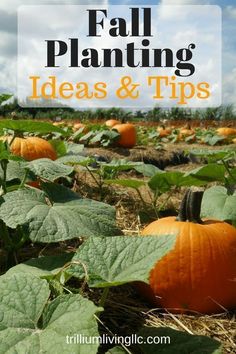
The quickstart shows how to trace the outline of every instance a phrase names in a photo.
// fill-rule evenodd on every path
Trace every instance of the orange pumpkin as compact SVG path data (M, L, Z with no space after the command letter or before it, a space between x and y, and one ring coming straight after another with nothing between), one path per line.
M121 124L121 122L117 120L113 119L109 119L111 120L107 120L105 123L106 126L110 128L111 128L118 124Z
M52 160L56 160L57 156L56 152L51 144L47 141L41 138L37 137L30 137L24 138L16 137L11 145L10 149L12 153L13 154L17 156L23 157L26 160L30 161L41 158L48 158Z
M159 132L159 137L163 138L164 137L168 137L171 133L172 132L171 128L167 128L164 126L159 127L157 129L158 134Z
M58 127L63 126L67 124L63 121L59 121L61 122L54 122L53 125L56 126L60 126Z
M85 124L81 123L75 123L73 127L73 131L77 131L81 129L82 127L83 129L83 133L88 133L89 129L88 128Z
M118 143L119 146L126 148L131 148L136 145L136 129L134 125L129 123L124 123L126 124L118 124L113 127L113 129L117 130L120 134L120 136L117 143Z
M216 131L218 135L227 137L232 135L236 135L236 129L227 127L220 127L222 128L218 128Z
M199 215L202 195L202 192L194 192L188 191L181 205L179 217L166 217L153 222L143 230L142 235L173 235L177 234L176 242L174 248L155 265L150 274L149 281L150 286L144 284L140 288L141 292L150 300L154 302L156 306L167 308L174 312L181 313L191 311L196 311L202 313L213 313L222 312L224 308L231 309L236 307L236 228L222 221L208 219L201 222Z

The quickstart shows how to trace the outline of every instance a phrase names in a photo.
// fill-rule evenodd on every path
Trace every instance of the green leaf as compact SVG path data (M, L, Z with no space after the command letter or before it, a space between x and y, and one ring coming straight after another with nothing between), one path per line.
M27 120L13 120L5 119L0 121L0 130L7 129L20 132L37 133L45 134L55 132L61 133L59 134L63 135L67 135L65 131L62 129L51 124L47 122L43 122Z
M7 165L7 169L6 180L7 182L16 179L20 181L24 178L25 174L25 171L23 167L22 169L22 164L21 162L13 161L9 161L9 162ZM1 165L0 168L0 178L3 178L3 171Z
M23 189L8 193L3 197L4 201L1 206L0 211L0 218L5 222L8 227L15 228L19 225L26 225L30 239L35 242L45 242L43 243L56 242L79 237L100 236L110 236L120 233L115 224L115 209L109 205L99 202L87 199L82 199L70 190L66 193L67 189L51 184L46 185L48 191L47 194L42 191L34 189ZM47 196L58 196L55 202Z
M74 254L75 253L65 253L60 255L52 256L48 256L31 259L24 263L21 263L15 266L10 268L7 272L6 275L16 274L20 273L29 274L33 275L37 277L48 277L53 275L57 273L66 263L70 262Z
M104 131L99 131L90 141L90 143L94 143L101 142L103 140L107 140L111 141L115 139L121 135L116 131L112 130L102 130Z
M75 165L87 166L87 165L94 160L89 157L77 155L70 154L59 158L59 159L56 160L58 163L70 165L74 166Z
M162 193L169 191L172 187L191 186L200 186L205 185L210 182L217 181L224 181L225 172L225 168L223 164L213 164L213 163L198 168L188 172L184 173L178 171L170 172L169 171L165 172L160 172L156 174L152 177L148 183L152 190L157 190Z
M118 346L114 347L107 351L105 354L126 354L131 352L129 350L129 352L123 348Z
M135 170L140 173L147 177L153 177L156 173L160 173L164 172L155 166L151 164L142 164L142 165L134 167Z
M224 164L211 163L206 165L185 173L183 177L184 179L189 176L193 177L198 180L206 183L210 182L217 181L223 182L224 180L226 170ZM194 182L193 178L192 182Z
M58 158L62 156L66 155L67 151L67 147L65 142L63 140L53 139L51 140L49 140L49 142L53 147L57 154Z
M152 177L148 183L149 187L153 190L157 190L162 193L164 193L168 191L174 186L180 186L183 178L183 173L177 171L175 172L160 172L156 174Z
M25 163L25 168L29 169L32 172L37 176L41 178L52 182L56 180L61 177L65 177L69 175L73 172L73 167L66 166L59 163L46 158L42 158L40 159L34 160L27 163Z
M0 354L16 354L38 354L45 353L66 354L70 353L79 354L97 354L98 344L82 344L76 343L70 344L70 335L73 339L75 333L85 337L99 335L96 321L94 315L103 309L97 307L90 301L79 295L72 294L58 296L53 302L48 303L50 293L49 286L45 280L40 279L28 274L17 274L15 275L3 276L0 285Z
M216 162L223 159L225 160L233 156L233 152L226 150L212 150L200 149L198 150L191 150L189 153L198 157L202 158L206 158L208 161L209 162Z
M0 289L0 329L11 327L16 329L23 327L33 330L36 326L42 311L48 300L50 293L47 282L44 280L40 280L30 275L24 276L26 275L16 274L18 275L5 276L7 275L1 276ZM2 348L2 343L0 339L1 346ZM32 296L34 300L32 302Z
M147 184L143 181L131 179L114 179L112 180L105 180L103 181L107 184L116 184L125 187L137 189Z
M106 238L89 238L79 249L71 261L81 262L86 266L89 278L88 282L90 287L105 287L116 286L130 282L137 281L142 281L148 283L149 274L155 263L173 248L175 241L175 235L154 236L129 236L125 236ZM72 265L68 272L74 276L81 278L84 276L84 270L82 266Z
M206 336L198 335L191 335L187 333L175 330L171 328L165 327L161 327L157 328L153 327L145 327L138 332L138 336L141 336L145 344L139 345L142 354L148 354L158 353L163 354L222 354L222 348L221 343L213 339ZM148 340L150 341L150 339L155 342L147 344Z
M124 159L114 159L107 163L102 164L103 168L108 171L115 171L113 170L120 171L124 171L133 169L139 166L144 164L142 162L138 162L128 161Z
M236 221L236 194L230 195L227 190L227 189L221 186L215 186L208 189L204 192L202 203L201 212L202 217L207 217L207 218L211 217L215 219L221 220L225 220Z
M67 150L67 154L70 155L68 154L72 155L70 154L76 155L80 155L84 150L84 146L83 144L68 143L66 144Z
M59 184L44 182L42 182L41 185L42 188L45 192L48 198L54 203L64 203L74 200L82 199L81 198L78 193L76 193L64 186Z

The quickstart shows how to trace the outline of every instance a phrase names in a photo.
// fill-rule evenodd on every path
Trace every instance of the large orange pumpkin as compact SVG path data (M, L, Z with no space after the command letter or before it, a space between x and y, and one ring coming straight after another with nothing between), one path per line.
M122 124L118 124L113 127L113 129L117 130L120 134L120 136L117 143L118 143L119 146L127 148L131 148L136 145L136 129L134 125L129 123L126 123Z
M48 158L52 160L56 160L57 159L57 155L52 145L47 141L41 138L37 137L30 137L24 138L16 137L11 145L10 149L12 153L13 154L22 157L26 160L30 161L41 158Z
M107 127L111 128L118 124L122 123L121 122L115 119L110 119L106 121L105 124Z
M182 203L178 220L174 217L166 217L153 222L144 229L142 235L177 235L176 241L174 249L161 259L151 271L149 281L150 286L144 284L139 288L145 296L159 307L167 308L174 312L183 312L196 311L202 313L215 313L224 311L224 309L231 309L236 307L236 230L233 226L221 221L208 219L201 221L199 216L202 192L194 192L188 191Z

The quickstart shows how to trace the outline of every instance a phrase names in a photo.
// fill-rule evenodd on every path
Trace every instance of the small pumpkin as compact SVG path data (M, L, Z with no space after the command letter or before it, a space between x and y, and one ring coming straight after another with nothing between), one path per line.
M110 119L106 121L105 124L108 128L111 128L118 124L120 124L122 123L118 120L114 119Z
M73 131L75 132L81 129L82 127L83 129L83 133L86 133L84 134L88 133L89 129L88 128L85 124L81 123L75 123L73 127Z
M126 123L122 124L118 124L113 127L113 129L117 130L120 134L120 136L117 142L119 146L126 148L131 148L136 145L136 139L137 141L136 133L136 129L134 125L130 123Z
M63 121L59 121L61 122L53 122L54 127L55 126L60 126L58 127L63 126L67 124Z
M171 133L172 132L171 128L167 128L163 125L157 128L157 132L159 133L159 137L163 138L164 137L168 137Z
M222 128L218 128L216 131L218 135L226 137L234 135L236 135L236 129L227 127L220 127Z
M52 160L56 160L57 156L56 152L51 144L47 141L41 138L37 137L30 137L24 138L16 137L12 143L10 149L13 155L19 156L25 159L26 160L30 161L41 158L48 158Z
M190 127L190 125L187 125L187 127L181 128L179 134L179 139L181 140L185 140L185 138L191 137L192 135L192 137L191 141L195 141L195 130Z
M157 263L151 271L149 279L149 286L143 283L139 288L143 295L159 307L167 308L173 312L182 313L192 311L196 311L202 313L213 313L222 312L224 308L231 309L236 307L236 228L222 221L207 219L203 221L200 218L200 207L203 192L196 192L188 191L185 196L182 202L178 218L174 217L166 217L153 222L143 230L142 235L173 235L177 234L176 242L173 250L172 250Z

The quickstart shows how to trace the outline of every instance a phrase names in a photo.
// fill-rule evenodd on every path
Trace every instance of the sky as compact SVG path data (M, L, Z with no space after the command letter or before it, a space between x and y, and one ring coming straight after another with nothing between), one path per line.
M223 32L222 36L223 40L222 63L223 92L222 96L224 104L236 104L236 54L236 5L235 0L164 0L156 1L150 0L146 1L134 0L120 0L122 1L112 0L83 1L75 0L0 0L0 92L16 93L17 73L17 9L19 5L44 4L107 4L140 5L144 3L152 5L162 4L163 5L206 5L208 4L221 6L222 10L223 22Z

